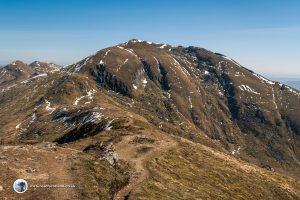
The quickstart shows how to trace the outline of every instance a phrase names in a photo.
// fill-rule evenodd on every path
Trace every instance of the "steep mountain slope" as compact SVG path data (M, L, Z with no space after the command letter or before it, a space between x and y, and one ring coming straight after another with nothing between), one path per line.
M82 197L91 199L96 196L104 199L111 198L119 199L125 197L142 199L147 197L151 199L163 198L190 199L205 198L240 199L250 195L262 195L267 192L271 199L300 199L299 189L300 143L300 92L286 85L271 81L247 69L226 56L196 47L178 47L137 40L130 41L101 50L77 63L65 67L60 70L51 67L47 68L36 62L29 65L19 63L2 69L20 68L17 76L4 76L2 70L0 79L2 90L0 94L0 138L3 145L24 143L55 142L61 147L76 149L85 153L76 161L72 161L75 167L72 173L80 187ZM200 180L206 173L208 182L197 182L198 186L190 184L192 180ZM213 188L220 188L220 179L224 185L218 194ZM179 185L187 189L180 194L177 190ZM100 184L97 190L92 184ZM85 175L76 177L77 172ZM107 171L106 176L100 172ZM128 186L120 190L128 182ZM280 188L277 192L274 187Z
M103 87L114 91L133 99L138 102L143 104L143 108L153 115L159 116L159 120L151 122L163 129L165 123L184 130L187 135L195 135L196 142L197 132L202 132L213 140L217 140L229 151L263 166L269 167L273 166L294 168L299 165L300 153L299 145L300 117L300 95L299 91L278 83L270 81L259 75L244 68L228 57L195 47L184 48L180 47L174 48L168 45L155 44L142 41L132 40L123 44L102 50L78 63L69 67L67 71L82 73L92 78Z

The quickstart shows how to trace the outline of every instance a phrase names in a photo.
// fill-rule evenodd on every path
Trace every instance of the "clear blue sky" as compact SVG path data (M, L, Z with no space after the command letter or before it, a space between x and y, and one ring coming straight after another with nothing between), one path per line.
M203 47L213 51L225 54L233 58L246 67L263 74L300 76L300 1L296 0L183 0L80 0L0 0L0 64L5 64L17 59L29 62L36 60L49 61L61 64L68 64L76 61L102 48L109 46L134 38L157 42L167 43L186 46L191 45Z

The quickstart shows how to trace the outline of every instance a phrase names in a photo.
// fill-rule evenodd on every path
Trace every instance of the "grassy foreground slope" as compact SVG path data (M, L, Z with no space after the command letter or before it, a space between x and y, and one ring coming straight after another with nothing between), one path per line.
M233 157L204 146L185 141L178 142L178 147L169 152L165 152L160 156L152 160L147 162L146 167L149 171L150 176L139 188L130 194L131 199L300 199L300 182L275 172L268 171L237 159Z

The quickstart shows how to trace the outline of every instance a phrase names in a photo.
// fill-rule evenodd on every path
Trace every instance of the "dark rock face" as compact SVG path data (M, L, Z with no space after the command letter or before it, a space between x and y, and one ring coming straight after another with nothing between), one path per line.
M240 150L235 154L242 158L270 169L282 168L290 170L299 168L300 152L300 91L269 80L243 67L233 60L221 54L215 53L202 48L192 47L172 47L168 45L150 43L143 41L132 40L125 43L101 50L79 62L65 68L48 78L32 80L43 82L36 85L38 92L33 94L32 98L38 99L45 96L44 100L36 111L37 120L33 116L34 105L25 103L20 99L12 100L10 104L24 104L18 111L28 127L26 131L35 129L35 132L43 132L39 137L63 143L70 142L100 133L107 122L93 123L83 120L90 116L92 107L101 107L108 104L115 109L121 109L120 113L135 112L146 119L159 129L167 133L184 136L196 142L203 142L200 134L205 134L211 141L220 143L225 150L235 153L234 148L238 146ZM53 126L55 137L48 137L50 133L42 122L50 122ZM33 85L28 84L21 89L28 92ZM8 100L2 100L0 109L8 104ZM5 95L12 94L18 90L8 90ZM49 103L53 103L56 110L52 112ZM24 125L22 130L26 133L26 137L34 132L26 132ZM47 88L52 82L61 84ZM68 107L69 111L62 111L61 107ZM100 90L95 93L91 92L93 88ZM62 79L60 74L68 78ZM6 132L2 128L3 136ZM78 102L73 104L77 97Z
M233 85L232 86L232 81L230 77L228 75L224 74L222 74L222 75L219 79L220 82L224 91L224 95L226 96L228 102L228 106L231 113L233 119L238 119L239 117L239 110L240 108L236 99L235 93L235 89Z
M60 138L54 141L60 144L72 142L86 137L92 136L100 132L104 129L105 125L104 123L99 124L99 125L92 123L88 122L90 123L86 123L79 127L77 127L72 130L64 135Z
M170 87L167 74L168 74L164 67L160 64L162 63L158 63L159 71L160 69L161 75L160 84L162 89L166 92L170 90Z
M95 71L91 71L91 75L95 77L97 82L98 83L103 87L107 89L112 90L116 92L120 93L124 95L129 95L128 88L124 83L115 76L107 71L106 72L106 68L103 64L99 64L101 65L97 66Z

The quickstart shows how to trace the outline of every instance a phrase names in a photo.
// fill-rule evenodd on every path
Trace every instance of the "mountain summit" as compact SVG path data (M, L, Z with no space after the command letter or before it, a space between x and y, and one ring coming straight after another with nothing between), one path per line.
M2 68L0 68L0 88L4 86L14 85L15 84L27 79L27 78L35 76L41 74L53 71L59 70L60 66L52 63L47 63L36 61L30 64L29 65L21 61L17 60L7 65Z
M299 189L300 145L300 92L286 85L269 80L242 66L237 62L227 56L197 47L177 47L134 39L127 42L101 50L74 64L59 69L54 65L36 62L29 65L19 62L9 65L1 69L0 84L2 91L0 95L0 139L4 145L13 144L52 142L58 147L62 157L69 157L65 147L79 154L77 159L67 161L74 164L74 174L83 172L91 176L94 182L99 183L99 189L92 189L88 179L74 178L83 185L82 194L89 198L95 195L105 198L137 198L161 199L165 197L176 199L223 198L238 198L240 194L258 199L267 193L271 199L287 199L300 198ZM181 197L177 192L179 185L184 190ZM104 179L108 185L101 185Z

